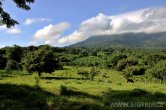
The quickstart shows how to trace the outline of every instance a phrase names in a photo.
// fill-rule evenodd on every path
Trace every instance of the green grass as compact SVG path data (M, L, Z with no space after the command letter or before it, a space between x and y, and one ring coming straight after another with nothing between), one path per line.
M134 83L127 83L122 74L119 72L111 70L107 70L101 69L99 74L93 81L87 80L81 80L81 76L77 75L78 68L76 67L65 66L64 70L60 70L56 71L52 74L42 74L42 78L38 78L36 74L31 75L25 72L17 72L20 74L15 73L5 75L3 71L0 71L0 109L7 110L7 109L16 110L57 110L114 110L119 109L123 110L128 110L131 108L113 108L109 107L108 103L115 101L146 101L150 102L158 101L162 101L166 102L166 88L165 84L155 83L146 83L139 80ZM133 108L138 110L150 110L153 108ZM90 71L90 68L85 67L81 67L78 69L85 69ZM162 110L166 108L155 108ZM108 77L103 77L104 74Z

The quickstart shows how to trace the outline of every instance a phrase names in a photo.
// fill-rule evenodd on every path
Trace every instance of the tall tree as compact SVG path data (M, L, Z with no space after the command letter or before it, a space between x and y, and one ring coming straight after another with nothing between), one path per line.
M22 47L18 46L19 45L15 45L11 47L6 50L6 55L8 60L13 60L19 63L21 62L21 58L22 58L23 51Z
M51 49L50 49L41 48L37 50L32 52L27 53L27 54L24 59L23 62L25 65L26 70L31 73L33 72L37 72L40 77L43 72L49 73L54 72L55 69L59 69L60 66L58 61L57 61L53 52Z
M16 25L17 24L19 24L16 20L12 19L9 13L5 12L2 6L4 1L6 0L0 0L0 25L5 25L9 28ZM18 8L25 10L30 10L31 9L29 5L30 4L35 2L35 0L13 0L13 1L16 5Z
M4 49L0 49L0 69L4 69L6 66L6 61L7 63L6 55L5 57L6 51Z

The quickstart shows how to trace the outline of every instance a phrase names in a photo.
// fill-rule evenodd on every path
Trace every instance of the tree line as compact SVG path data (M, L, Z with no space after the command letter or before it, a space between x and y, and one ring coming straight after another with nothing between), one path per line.
M19 71L25 70L29 72L30 73L37 72L40 77L44 71L46 73L51 73L59 69L63 69L64 64L65 65L81 67L82 66L100 68L109 69L113 69L122 72L125 78L128 79L133 77L134 76L147 75L156 78L160 80L165 80L166 74L166 50L163 49L161 50L132 49L124 48L109 48L105 49L97 48L72 48L66 47L64 48L52 47L48 45L35 46L21 47L17 45L13 45L15 46L1 48L0 51L0 69L5 70L7 74L8 73L12 73L13 70L21 70ZM95 70L91 70L97 72L91 72L89 73L83 70L78 72L78 74L84 76L89 75L90 79L93 79L93 73L97 74L99 73Z

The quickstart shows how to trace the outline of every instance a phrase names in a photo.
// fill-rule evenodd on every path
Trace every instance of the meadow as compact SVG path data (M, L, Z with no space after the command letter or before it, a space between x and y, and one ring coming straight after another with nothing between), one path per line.
M122 73L114 70L106 69L100 69L100 74L95 77L94 80L82 79L82 77L77 74L79 68L75 66L64 66L64 70L57 70L51 74L42 73L41 79L37 74L38 73L31 74L25 71L14 71L13 74L6 74L4 70L2 70L0 76L0 108L3 110L63 110L121 110L162 110L166 109L166 104L164 103L166 100L166 88L165 84L161 84L160 82L151 83L153 82L144 82L140 76L135 78L134 83L127 83L126 79L124 78ZM161 102L160 105L162 107L111 107L110 104L112 102ZM78 67L85 70L90 71L91 67Z

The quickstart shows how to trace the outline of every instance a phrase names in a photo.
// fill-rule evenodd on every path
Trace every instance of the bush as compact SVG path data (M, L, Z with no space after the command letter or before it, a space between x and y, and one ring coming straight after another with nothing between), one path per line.
M145 73L145 69L143 67L137 66L131 66L130 69L132 74L135 75L143 75Z
M126 68L127 64L125 63L127 63L125 59L121 60L120 60L117 65L116 68L118 71L121 71Z
M154 53L156 54L151 54L147 56L147 64L151 66L153 66L158 62L162 60L165 60L166 59L166 55L164 54Z
M93 67L92 69L91 67L91 70L89 74L90 74L90 80L93 80L95 76L99 74L100 72L100 71Z
M98 66L102 64L103 60L101 58L92 56L88 56L90 57L78 58L77 58L74 60L73 61L71 64L71 65L78 66Z
M108 68L115 68L116 67L118 62L123 59L126 59L128 57L126 55L122 54L116 54L112 56L110 60L105 62L105 66Z
M123 70L123 74L126 79L133 77L133 74L132 74L130 69L128 68L127 68Z
M145 73L145 69L143 67L137 66L129 66L131 67L126 67L128 68L124 69L124 72L123 70L125 78L129 78L133 76L134 75L143 75Z
M89 78L89 72L85 70L78 70L77 74L82 76L82 79L87 78Z
M123 59L119 61L116 67L116 68L118 71L122 71L124 69L128 66L134 66L138 64L138 61L136 59L132 58L126 58L128 59Z
M6 65L5 70L7 73L11 73L12 70L22 70L22 65L19 63L13 60L9 60Z
M149 73L154 77L161 80L166 80L166 61L161 61L157 63L154 67L149 70Z

